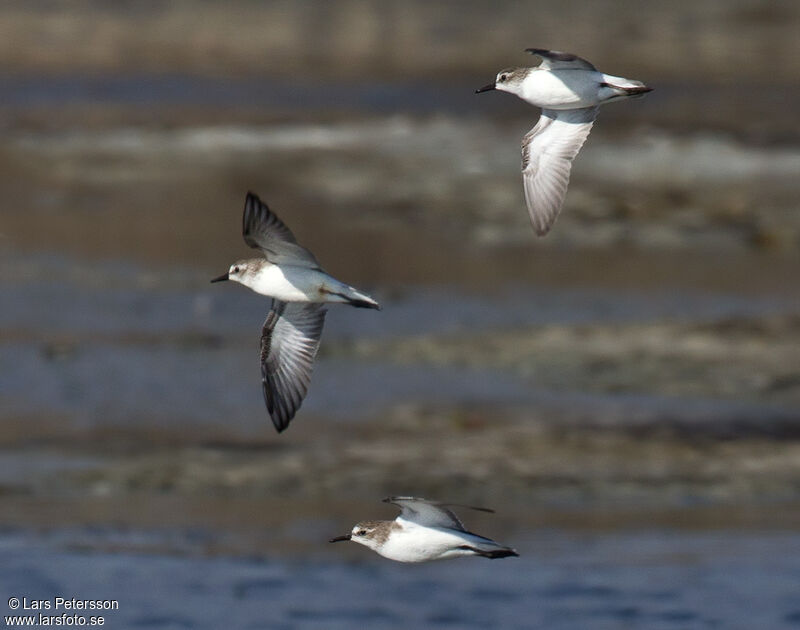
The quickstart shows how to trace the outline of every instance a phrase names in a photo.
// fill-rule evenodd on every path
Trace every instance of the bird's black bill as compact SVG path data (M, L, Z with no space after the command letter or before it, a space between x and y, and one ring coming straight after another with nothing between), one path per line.
M329 540L329 543L339 542L343 541L347 541L351 540L351 536L349 533L348 535L338 536L333 538Z
M495 84L490 84L476 90L475 91L476 94L492 90L495 90Z
M229 280L229 276L227 272L226 273L218 277L213 279L210 281L211 283L225 281Z

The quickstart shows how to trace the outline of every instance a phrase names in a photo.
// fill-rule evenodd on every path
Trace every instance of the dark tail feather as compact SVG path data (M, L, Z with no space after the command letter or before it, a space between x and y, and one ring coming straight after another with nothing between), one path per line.
M350 305L359 308L367 308L381 310L381 306L376 302L374 300L358 298L342 293L337 292L332 294L342 298Z
M355 307L360 308L368 308L372 309L381 310L380 304L373 302L367 301L367 300L348 298L348 304Z
M602 83L602 87L607 87L622 91L626 95L630 97L634 97L643 95L654 90L650 87L643 84L639 86L623 86L607 83Z
M467 545L465 545L460 548L472 551L477 555L488 558L493 559L509 557L518 557L519 555L516 551L510 548L501 548L490 550L483 550Z
M623 88L628 95L632 97L641 96L654 90L653 88L646 86L642 86L640 87L635 87Z

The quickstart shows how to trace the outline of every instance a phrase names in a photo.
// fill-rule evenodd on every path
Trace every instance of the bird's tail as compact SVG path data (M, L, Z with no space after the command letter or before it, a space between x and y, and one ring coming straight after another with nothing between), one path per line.
M350 305L359 308L369 308L379 310L381 310L381 307L379 303L370 297L364 294L360 294L364 297L349 298L347 302Z
M381 306L375 299L353 287L342 283L338 283L333 287L326 287L326 293L332 298L330 301L340 302L345 303L358 308L370 308L380 310Z
M502 558L509 557L518 557L519 555L516 551L510 548L501 547L497 549L491 550L480 550L475 553L480 556L492 559Z
M601 88L605 88L601 93L601 98L603 102L625 98L633 98L640 97L654 89L640 81L627 79L620 77L615 77L607 76L605 82L601 83Z
M476 555L487 558L493 559L509 557L518 557L519 555L515 550L509 547L502 546L496 543L489 544L469 545L463 545L459 548L470 551Z

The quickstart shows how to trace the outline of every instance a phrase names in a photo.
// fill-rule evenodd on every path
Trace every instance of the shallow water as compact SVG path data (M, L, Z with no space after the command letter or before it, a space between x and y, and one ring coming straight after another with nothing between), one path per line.
M454 16L447 3L413 3L397 14L397 41L374 29L389 4L342 0L320 19L314 3L239 5L217 23L169 10L86 5L67 16L47 7L4 8L7 46L59 36L71 55L41 47L2 70L0 175L6 199L0 218L0 593L10 596L119 599L106 627L177 628L681 628L800 628L799 387L795 348L800 348L798 147L791 51L799 13L791 2L741 8L711 0L679 10L657 3L627 13L613 39L594 27L609 6L555 8L537 20L522 19L537 7L476 3ZM289 431L275 435L262 405L256 348L268 301L238 287L207 284L246 250L238 228L245 190L259 192L334 275L376 294L382 313L331 307L309 395ZM647 99L605 107L575 166L563 214L547 239L534 239L523 205L518 145L537 113L507 94L472 95L502 63L527 63L509 32L525 38L557 32L657 88ZM498 515L467 519L477 530L519 548L522 558L406 566L390 563L356 546L324 543L364 515L390 517L379 498L401 492L494 507ZM329 25L367 17L362 40ZM760 64L769 56L788 60L765 79ZM82 42L80 27L117 36ZM729 42L740 48L733 77ZM236 37L213 29L236 23Z
M58 413L72 426L100 428L107 426L211 426L221 417L228 418L228 429L249 434L262 411L257 360L257 339L269 302L236 286L208 286L206 277L188 269L173 269L165 280L132 263L104 263L100 270L68 258L6 258L0 270L5 284L0 324L5 332L0 366L6 375L0 384L6 416ZM303 413L334 418L370 417L407 401L444 406L471 404L508 406L541 405L558 409L626 408L629 419L662 414L688 418L762 416L764 421L792 412L753 401L716 401L700 397L670 400L656 392L634 395L621 392L605 396L572 391L550 392L521 377L493 367L444 366L341 355L351 345L423 335L469 337L497 330L556 323L569 325L632 324L648 321L710 321L767 317L796 312L796 299L779 295L743 296L692 291L639 291L499 286L489 294L447 288L409 287L386 297L382 313L331 307L320 355Z
M268 555L247 558L224 556L182 555L64 549L57 541L32 539L16 533L0 537L0 589L11 596L50 599L56 596L119 600L119 610L106 612L107 627L144 628L351 628L355 627L476 628L673 628L788 629L800 626L800 607L796 597L800 584L800 536L790 532L728 531L637 530L613 533L532 532L519 548L522 558L499 561L465 560L412 566L389 563L359 548L347 553L340 547L297 560Z

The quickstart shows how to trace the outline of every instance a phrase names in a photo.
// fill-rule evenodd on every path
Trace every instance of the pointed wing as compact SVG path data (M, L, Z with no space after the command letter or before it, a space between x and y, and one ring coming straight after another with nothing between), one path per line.
M276 264L288 264L310 268L319 269L319 265L314 256L306 249L299 245L289 228L252 192L248 192L243 213L243 237L248 246L261 250L269 262Z
M458 504L448 504L419 498L398 496L385 498L383 502L394 504L401 509L400 518L423 526L436 527L446 527L465 532L467 531L454 512L450 510L447 506L456 506ZM485 512L494 512L489 509L469 506L457 506Z
M278 432L285 430L299 408L307 392L315 357L318 349L326 311L323 305L315 303L289 303L273 299L272 307L263 325L261 341L261 361L263 393L267 409Z
M536 126L524 136L522 143L522 167L525 198L532 224L538 236L543 236L550 230L560 211L567 190L572 162L588 136L597 113L597 107L568 110L544 110Z
M596 71L596 68L589 62L573 54L536 48L529 48L525 51L541 57L542 61L539 67L543 69L580 69L592 71Z

